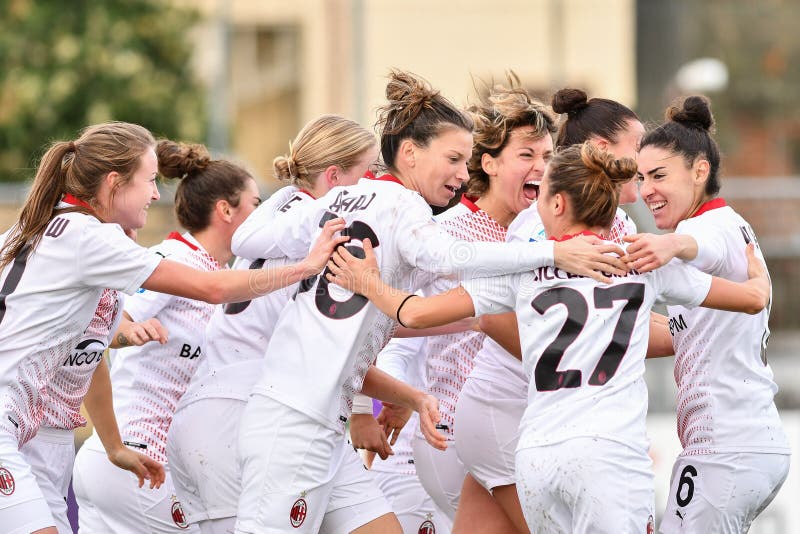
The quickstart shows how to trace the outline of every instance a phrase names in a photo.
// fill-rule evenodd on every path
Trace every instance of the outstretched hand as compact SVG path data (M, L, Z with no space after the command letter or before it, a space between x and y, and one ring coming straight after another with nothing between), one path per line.
M326 276L328 281L336 284L348 290L362 295L369 296L371 290L376 288L380 280L380 273L376 257L370 240L367 238L363 240L364 259L358 258L349 252L344 246L335 250L327 266L329 272Z
M620 258L626 254L618 245L606 243L597 237L581 236L563 241L559 241L554 244L554 254L555 266L568 272L592 278L600 282L611 283L610 275L625 276L628 271L627 265Z
M326 222L319 237L304 261L306 267L310 275L316 274L323 270L335 248L351 239L348 236L334 235L344 229L346 224L343 218L336 218Z
M400 431L402 430L408 421L413 411L411 409L401 405L383 402L383 407L377 418L377 423L381 426L391 445L395 444L399 436Z
M155 341L163 345L167 343L168 339L168 331L157 318L151 318L141 322L123 322L117 334L117 340L120 346L132 345L136 346L140 346L152 341Z
M641 273L648 272L667 264L675 257L676 253L672 245L672 239L670 234L660 235L645 233L625 236L624 241L631 244L627 247L627 254L623 259L629 267Z
M132 450L124 446L122 446L108 454L109 460L116 466L129 471L135 475L138 479L138 487L143 487L145 480L150 480L149 489L157 489L162 485L165 479L165 473L163 465L147 456Z

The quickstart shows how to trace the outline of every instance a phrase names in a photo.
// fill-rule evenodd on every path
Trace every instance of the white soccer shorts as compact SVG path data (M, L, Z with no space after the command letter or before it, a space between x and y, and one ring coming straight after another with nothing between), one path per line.
M451 440L447 442L447 448L444 452L434 448L423 438L417 435L412 442L413 454L418 477L424 489L431 497L436 505L453 521L457 508L463 483L467 470L459 458L456 451L455 442Z
M416 475L400 473L372 471L379 487L390 504L402 527L404 534L417 534L421 533L449 534L452 527L452 520L436 506L433 500L424 489Z

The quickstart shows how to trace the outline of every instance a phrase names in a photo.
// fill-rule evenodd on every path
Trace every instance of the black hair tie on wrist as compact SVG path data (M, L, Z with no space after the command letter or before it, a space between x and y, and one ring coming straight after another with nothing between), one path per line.
M398 307L398 308L396 312L396 318L398 323L405 328L409 328L401 321L400 316L400 312L401 310L408 300L412 298L418 296L415 294L411 294L405 297L405 298Z

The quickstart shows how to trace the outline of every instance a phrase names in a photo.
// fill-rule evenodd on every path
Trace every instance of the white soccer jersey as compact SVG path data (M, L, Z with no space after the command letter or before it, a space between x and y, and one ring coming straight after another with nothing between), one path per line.
M529 380L522 366L522 362L509 353L489 337L485 338L483 346L474 359L474 366L470 376L484 380L503 383L510 387L515 387L526 390ZM539 242L546 239L544 228L535 202L516 217L508 229L506 240L510 242ZM617 212L610 231L608 239L618 244L623 244L622 238L626 235L636 234L636 226L633 221L621 208L617 208Z
M345 218L348 227L343 231L352 238L348 248L355 254L364 254L357 243L369 237L372 241L383 279L392 286L411 292L430 283L431 275L510 272L552 262L552 247L511 246L503 243L462 243L446 233L432 220L430 208L419 194L404 187L395 178L386 176L381 179L363 179L355 186L335 188L318 200L300 207L300 219L283 219L270 226L270 238L263 241L264 257L297 257L305 255L325 220L337 216ZM389 331L392 320L381 313L363 297L328 283L323 274L300 283L298 294L282 313L267 351L263 376L253 390L306 414L326 426L343 431L340 396L345 382L352 377L359 350L376 330ZM381 347L376 342L372 359Z
M264 258L262 240L261 236L265 233L277 214L287 212L303 202L314 199L313 195L305 189L300 189L290 184L278 190L256 208L235 231L231 243L231 251L238 257L253 260Z
M261 363L280 313L297 290L297 283L251 301L227 304L217 307L207 326L203 357L181 401L181 405L207 398L227 398L245 401L261 371ZM272 224L277 217L296 212L296 208L303 203L311 201L313 197L294 186L287 186L276 192L253 212L241 226L247 231L239 237L248 245L244 249L252 251L258 242L258 233ZM262 258L250 259L236 258L233 269L266 269L290 264L298 261L285 258L266 260Z
M699 308L692 310L679 306L669 306L669 324L675 350L675 377L678 388L677 401L677 430L686 455L731 452L770 452L789 453L790 449L773 398L778 389L766 357L766 346L769 335L768 323L769 307L756 315L751 315ZM698 256L690 263L704 272L737 282L747 281L746 244L757 241L751 226L721 199L716 199L703 206L696 216L679 223L675 232L693 236L698 242ZM760 248L756 245L756 254L763 260Z
M115 289L130 294L137 290L156 268L161 259L131 241L117 224L103 224L93 216L74 212L56 215L48 226L37 248L31 254L25 250L3 269L0 278L0 391L1 399L0 428L16 437L21 444L30 439L41 421L43 410L41 393L63 362L64 355L73 350L90 321L105 288ZM4 243L9 236L8 232L0 238Z
M106 289L103 293L91 322L72 351L63 355L63 359L54 376L48 384L44 398L44 409L42 426L70 430L87 425L86 421L79 410L91 383L92 377L115 333L122 317L122 297L117 291Z
M452 438L454 432L456 403L463 385L473 368L473 360L482 346L486 335L479 332L468 331L445 335L427 337L427 353L426 386L427 391L439 399L439 409L442 416L441 424L448 426L444 431L445 435ZM443 229L455 237L465 241L502 242L506 241L506 229L464 195L459 204L436 217L437 221ZM457 282L453 280L437 280L429 294L438 294L457 286Z
M550 444L576 437L593 437L613 440L646 450L645 419L647 408L647 391L643 376L649 332L650 308L657 302L681 302L690 307L699 305L708 293L712 277L676 261L650 273L616 277L610 286L548 266L522 274L472 280L463 283L475 303L476 314L499 313L516 310L519 324L524 369L530 378L527 407L521 423L521 433L518 449Z
M168 342L163 345L153 343L114 351L111 368L114 406L123 441L158 461L166 462L166 435L178 402L185 390L203 355L204 329L215 307L204 302L151 291L141 291L126 301L125 310L135 322L140 322L155 316L169 332ZM221 267L190 234L173 233L164 241L150 249L153 253L204 271L216 271Z

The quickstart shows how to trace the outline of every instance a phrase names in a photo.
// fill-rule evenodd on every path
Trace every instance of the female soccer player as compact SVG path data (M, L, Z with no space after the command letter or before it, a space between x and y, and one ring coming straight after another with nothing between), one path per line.
M701 309L691 310L681 306L669 306L668 311L675 352L675 377L677 385L677 430L683 449L674 465L668 503L661 526L661 532L746 532L754 519L773 499L788 474L790 448L773 399L777 389L766 355L769 308L753 316ZM710 132L714 122L708 100L694 96L668 108L665 123L644 136L639 157L640 191L661 230L674 230L674 234L632 236L628 251L634 267L645 272L678 257L707 273L737 282L747 277L747 259L740 248L752 242L762 258L752 226L717 196L720 189L720 152Z
M334 220L325 230L323 239L310 258L297 265L256 273L204 273L153 254L131 241L121 229L138 229L144 224L150 202L159 198L155 183L157 164L152 134L140 126L127 123L109 123L89 127L74 141L54 143L45 153L16 225L0 237L0 347L0 481L0 523L8 532L55 534L55 521L19 447L32 437L42 420L42 393L63 361L60 356L72 350L89 324L105 288L133 294L139 287L214 302L236 301L259 296L319 271L332 249L344 239L332 237L342 224Z
M179 403L167 436L167 455L178 498L182 504L188 524L197 524L203 534L220 534L233 532L241 486L241 475L235 453L240 421L250 390L260 375L264 352L282 310L297 290L296 284L262 298L217 308L207 327L203 356L196 372ZM257 244L257 232L281 217L292 217L299 206L323 195L334 186L352 186L377 159L377 144L374 135L353 121L334 115L323 115L304 126L290 146L289 154L275 158L273 165L275 176L288 185L273 195L248 217L236 232L241 244ZM288 260L240 259L234 263L234 269L258 269L291 262Z
M169 340L163 345L152 344L118 350L114 355L111 370L115 411L124 443L165 465L166 479L161 487L154 490L139 488L131 483L130 476L111 465L96 434L89 438L78 454L74 471L76 499L81 510L79 521L81 530L88 532L176 532L187 528L183 511L174 496L174 487L167 463L166 436L178 401L183 394L202 357L205 326L214 310L214 306L203 302L151 291L143 291L126 300L125 315L138 322L154 317L169 330ZM223 269L231 258L230 241L233 232L260 202L258 188L249 173L240 167L224 160L212 160L203 145L185 145L163 140L156 147L160 173L167 178L181 179L175 194L175 211L179 223L187 232L170 234L166 240L150 249L154 253L202 270L211 272Z
M545 105L531 97L512 78L510 88L496 86L486 98L469 108L475 124L473 149L468 165L470 177L466 194L458 205L435 217L440 226L453 236L468 241L505 242L507 227L517 215L533 203L546 165L553 154L552 134L555 130L555 117ZM427 338L426 383L428 390L439 399L443 422L450 446L444 451L436 451L418 435L414 442L414 457L420 480L439 507L454 518L457 508L462 508L462 520L472 532L512 532L514 528L488 492L499 485L492 477L481 477L482 481L491 478L485 489L465 479L467 472L460 457L463 450L455 434L461 423L456 417L456 405L464 383L473 367L473 360L484 343L484 333L469 331ZM479 427L480 436L471 435L474 455L484 457L484 444L494 436L487 435L486 413L481 413L464 422L472 429ZM439 293L456 286L458 281L443 279L435 282L429 293ZM502 366L490 366L484 372L494 376L502 371ZM516 494L512 486L507 493L516 502ZM519 521L524 529L524 520L519 512ZM498 491L498 499L504 492L504 488Z
M294 527L304 532L398 532L400 527L372 481L365 479L360 461L343 437L353 391L416 408L427 437L444 449L443 437L432 427L438 418L428 396L416 393L412 388L387 390L384 374L369 366L393 329L392 319L379 313L365 298L332 288L324 277L313 277L301 283L297 295L281 315L266 353L263 375L254 388L243 417L240 434L243 491L238 510L237 532L258 532ZM373 239L388 277L408 290L427 286L432 275L514 271L554 262L551 244L513 246L501 243L469 243L453 238L432 221L429 204L445 206L467 178L466 163L472 151L471 120L416 76L394 71L387 87L388 104L383 108L381 144L382 158L392 174L359 182L355 187L336 188L321 198L300 208L299 218L277 220L265 233L260 257L294 257L305 252L318 229L328 218L343 216L348 224L343 233L351 238L351 250L360 255L356 242ZM555 246L555 262L602 278L594 269L614 269L618 263L601 253L605 248L577 242Z
M462 499L469 501L472 495L481 496L488 490L505 515L513 522L518 532L527 532L515 485L515 452L519 436L519 423L526 406L528 379L519 360L510 354L492 338L484 341L458 399L455 415L460 421L455 442L459 457L470 472L464 483ZM563 116L556 138L556 150L589 141L617 157L634 157L644 129L635 112L615 101L601 98L589 99L583 91L576 89L562 89L553 94L552 109ZM537 208L534 204L521 212L510 226L507 241L543 241L545 237ZM487 315L482 318L482 326L490 336L512 338L512 343L519 347L516 318L512 312L506 315ZM478 514L468 514L466 505L459 511L454 528L457 533L474 532L477 525L486 524L492 510L487 504ZM619 208L606 238L615 242L622 242L620 237L637 232L634 223L623 210ZM620 194L620 204L634 202L637 197L635 180L623 184ZM489 525L488 531L497 530Z
M410 327L434 326L475 314L516 310L519 320L525 369L532 378L516 456L517 488L530 532L643 532L653 528L653 478L645 431L647 392L643 377L650 308L657 301L707 306L756 313L767 304L770 289L766 271L750 247L750 280L740 284L712 277L680 262L643 275L634 270L605 284L558 268L543 267L521 274L471 280L444 294L423 299L387 286L377 269L371 244L365 242L364 261L343 250L335 252L326 279L367 297L385 313L394 315L400 323ZM620 186L637 172L633 159L619 160L587 143L566 149L553 158L542 181L538 206L548 237L558 241L574 239L577 234L605 234L614 219Z

